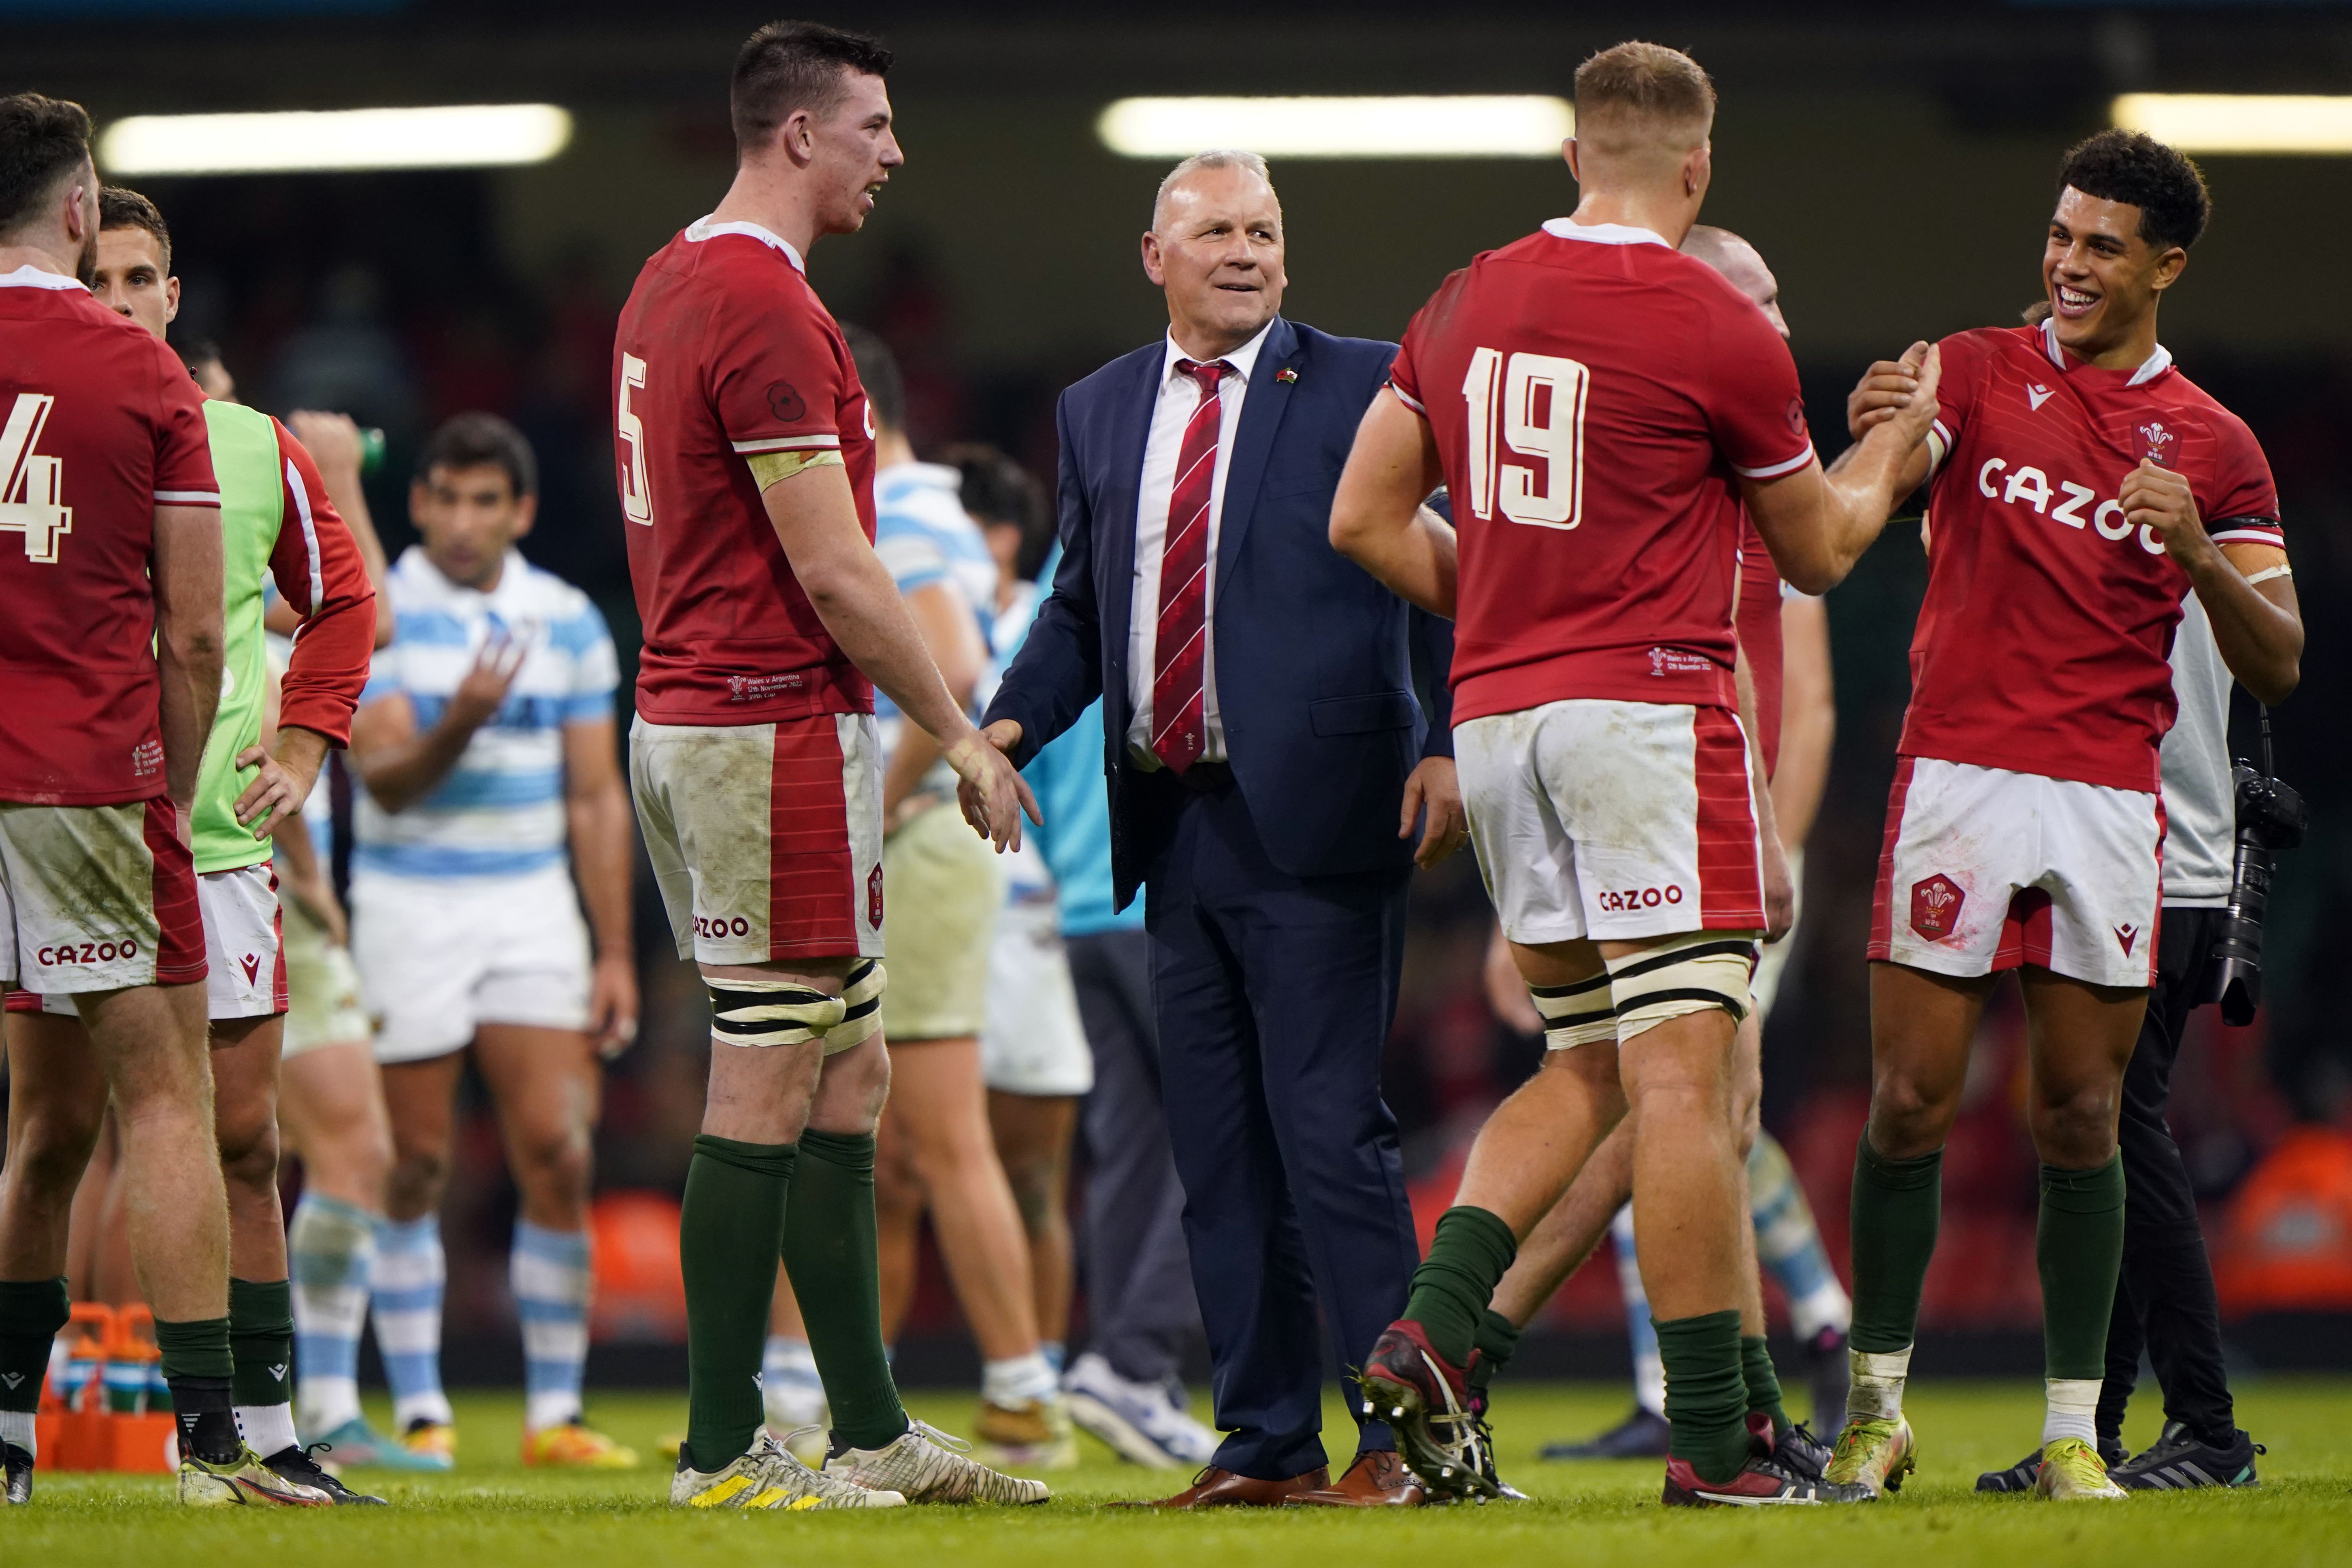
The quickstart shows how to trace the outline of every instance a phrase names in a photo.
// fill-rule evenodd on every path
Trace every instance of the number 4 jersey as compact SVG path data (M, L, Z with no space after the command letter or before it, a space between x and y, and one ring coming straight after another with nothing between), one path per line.
M1391 374L1392 390L1430 422L1453 500L1460 551L1454 679L1455 723L1575 697L1735 707L1733 610L1741 515L1736 480L1792 473L1812 458L1796 372L1786 347L1764 314L1714 271L1644 228L1558 220L1450 276L1411 323Z
M149 570L157 506L219 507L201 394L176 355L142 328L100 306L75 279L26 267L0 276L0 802L71 805L119 805L160 796L165 792L153 639L156 616Z

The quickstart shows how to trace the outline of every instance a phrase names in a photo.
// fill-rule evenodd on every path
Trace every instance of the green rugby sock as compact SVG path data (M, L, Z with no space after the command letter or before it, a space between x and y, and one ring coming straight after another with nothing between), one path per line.
M759 1381L774 1284L774 1271L796 1160L793 1144L754 1144L702 1134L695 1139L681 1214L680 1257L688 1305L689 1400L687 1462L704 1474L720 1470L749 1450L764 1415Z
M37 1412L54 1337L69 1321L70 1308L67 1279L59 1278L29 1281L0 1281L0 1411Z
M1853 1350L1878 1354L1903 1351L1913 1343L1926 1274L1935 1248L1939 1220L1941 1149L1911 1159L1888 1160L1871 1148L1866 1131L1857 1146L1851 1212L1853 1314L1850 1342Z
M1748 1384L1744 1369L1738 1310L1727 1310L1654 1323L1666 1375L1665 1415L1670 1424L1670 1454L1688 1462L1701 1479L1717 1483L1728 1482L1746 1466L1751 1451L1746 1420L1748 1405Z
M803 1131L800 1166L782 1233L782 1255L805 1323L808 1341L824 1386L835 1435L856 1448L885 1447L910 1428L899 1399L880 1331L877 1247L874 1194L875 1136Z
M1771 1417L1775 1442L1791 1426L1783 1407L1782 1392L1765 1337L1742 1335L1739 1343L1748 1415L1761 1413Z
M2046 1375L2050 1379L2098 1380L2105 1376L2105 1346L2124 1243L2126 1184L2119 1152L2098 1168L2069 1171L2042 1164L2036 1254L2043 1300Z
M290 1281L254 1282L232 1278L229 1282L229 1332L232 1353L235 1402L239 1406L264 1406L289 1403L293 1340Z
M1495 1289L1515 1258L1517 1241L1507 1225L1492 1212L1475 1206L1456 1205L1439 1216L1428 1258L1416 1268L1403 1317L1421 1325L1433 1349L1452 1366L1465 1366L1475 1347Z

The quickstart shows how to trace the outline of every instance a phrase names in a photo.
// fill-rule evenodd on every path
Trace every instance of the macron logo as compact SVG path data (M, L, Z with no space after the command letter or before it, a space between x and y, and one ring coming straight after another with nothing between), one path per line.
M2030 404L2035 412L2053 395L2051 389L2040 384L2028 384L2026 390Z
M2136 925L2124 924L2113 928L2123 951L2126 955L2130 954L2138 933Z
M257 983L257 974L260 960L258 955L249 953L241 956L239 963L245 973L248 987Z

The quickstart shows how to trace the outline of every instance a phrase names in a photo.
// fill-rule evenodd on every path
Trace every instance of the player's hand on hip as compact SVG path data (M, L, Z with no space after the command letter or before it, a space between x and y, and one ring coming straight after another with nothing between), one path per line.
M610 1060L627 1049L635 1041L638 1033L639 994L633 956L625 952L599 956L592 972L590 1004L590 1026L599 1058Z
M1423 868L1433 867L1458 850L1468 837L1466 813L1462 802L1454 761L1451 757L1433 756L1423 759L1407 778L1401 807L1399 838L1410 837L1417 820L1423 820L1423 830L1413 858Z
M478 728L495 715L502 706L529 651L504 631L494 629L451 697L447 710L453 721L470 729Z
M2204 530L2189 481L2182 474L2145 458L2123 479L2118 499L2128 524L2149 529L2176 560L2184 563L2203 552L2215 549Z
M1020 726L1013 721L1000 721L984 731L971 730L945 749L946 759L959 777L959 803L967 822L990 841L999 852L1020 847L1022 815L1042 826L1042 816L1032 790L1013 767L1007 753L1020 738Z
M1847 401L1848 427L1851 437L1858 441L1873 426L1895 416L1908 403L1917 383L1917 366L1907 355L1903 360L1873 362Z
M1776 942L1785 938L1794 926L1796 890L1789 859L1777 835L1767 832L1760 846L1766 922L1764 939L1767 942Z
M267 837L278 822L298 816L315 782L314 776L305 776L298 764L291 765L257 743L238 755L236 766L259 770L235 804L235 814L240 825L248 828L256 839Z

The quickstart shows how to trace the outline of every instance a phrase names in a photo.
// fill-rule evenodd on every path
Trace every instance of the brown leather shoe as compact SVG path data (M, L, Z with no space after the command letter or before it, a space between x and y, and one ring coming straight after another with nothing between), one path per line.
M1112 1502L1109 1507L1183 1510L1225 1506L1263 1507L1277 1506L1299 1494L1328 1489L1328 1468L1320 1468L1283 1480L1266 1480L1245 1477L1213 1465L1202 1470L1185 1490L1166 1499Z
M1369 1508L1428 1506L1428 1490L1412 1476L1395 1451L1377 1450L1360 1453L1336 1485L1294 1493L1284 1500L1286 1505Z

